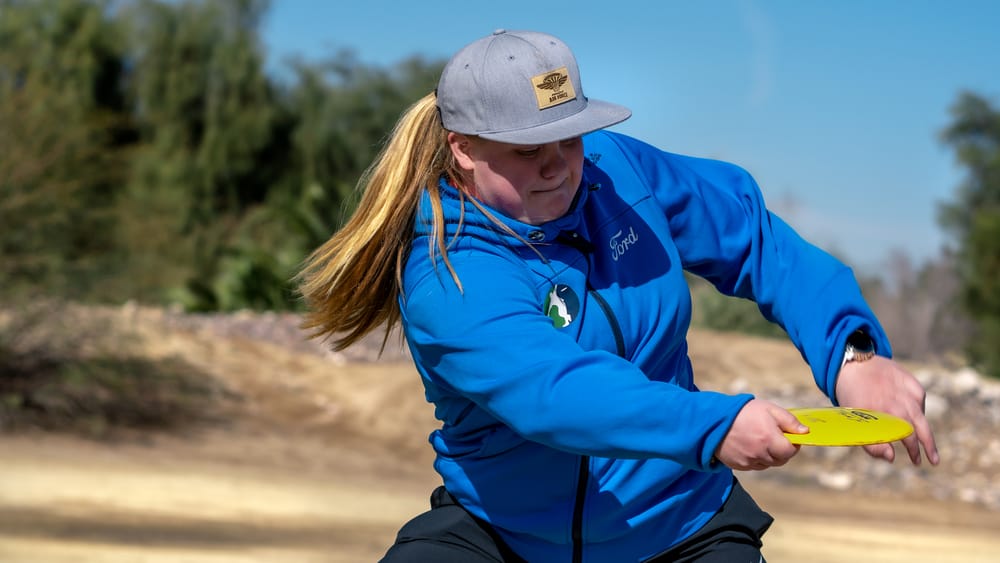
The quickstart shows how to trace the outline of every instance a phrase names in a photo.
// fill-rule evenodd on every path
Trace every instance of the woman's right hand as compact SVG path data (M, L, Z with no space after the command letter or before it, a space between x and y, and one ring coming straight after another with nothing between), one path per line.
M806 433L809 429L800 423L792 413L772 402L758 399L753 399L746 404L737 415L729 431L716 452L715 457L722 463L735 470L761 470L784 465L798 452L800 447L791 443L783 433Z

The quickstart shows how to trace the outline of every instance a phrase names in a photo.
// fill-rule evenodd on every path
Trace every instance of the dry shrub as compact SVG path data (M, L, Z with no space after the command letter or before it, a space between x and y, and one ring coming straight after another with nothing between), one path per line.
M212 422L213 405L224 391L211 377L179 358L152 360L131 351L130 335L93 310L51 301L40 301L27 305L0 307L0 431L10 432L37 429L81 434L98 438L115 436L130 431L177 431Z

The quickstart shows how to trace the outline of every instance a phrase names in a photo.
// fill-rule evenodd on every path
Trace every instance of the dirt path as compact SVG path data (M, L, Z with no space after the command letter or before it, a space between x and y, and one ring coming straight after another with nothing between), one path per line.
M0 443L4 461L0 466L0 562L109 562L322 561L339 562L375 560L402 520L417 512L425 502L419 493L427 489L426 481L386 478L363 472L323 474L293 459L265 461L252 450L266 444L249 435L234 443L233 436L216 437L195 446L170 441L152 446L107 444L37 436L30 438L3 438ZM216 452L234 452L240 448L247 450L249 463L237 464Z
M1000 562L1000 514L957 502L865 496L854 493L837 493L820 489L783 487L758 482L746 485L758 502L775 516L776 522L765 537L765 555L771 563L792 562L829 563L848 561L863 561L871 563L975 563Z
M284 440L275 436L237 436L220 434L192 440L162 440L149 444L108 444L45 436L0 438L0 561L9 562L280 562L343 562L376 561L402 522L423 509L435 476L420 470L393 470L405 462L386 453L343 451L344 463L309 464L309 450L330 447L307 438ZM953 502L862 497L814 489L781 487L749 476L743 482L778 520L767 536L766 555L771 563L807 561L817 563L840 561L967 563L1000 561L1000 514ZM282 457L261 456L261 450L283 450ZM327 449L321 457L336 460Z

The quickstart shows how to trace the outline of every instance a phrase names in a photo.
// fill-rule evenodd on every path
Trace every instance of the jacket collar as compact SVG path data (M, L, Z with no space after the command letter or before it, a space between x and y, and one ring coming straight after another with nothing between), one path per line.
M501 239L504 243L516 246L525 245L518 237L532 243L542 243L554 241L560 233L576 230L580 224L583 210L589 196L591 182L587 173L589 166L585 166L580 188L570 209L564 216L541 225L531 225L508 217L497 210L481 203L493 216L517 235L513 236L502 229L476 207L467 197L461 200L459 190L442 178L438 181L445 221L445 234L447 239L456 234L461 219L462 233L489 239ZM432 216L429 193L425 190L419 206L415 228L418 235L427 235L431 233Z

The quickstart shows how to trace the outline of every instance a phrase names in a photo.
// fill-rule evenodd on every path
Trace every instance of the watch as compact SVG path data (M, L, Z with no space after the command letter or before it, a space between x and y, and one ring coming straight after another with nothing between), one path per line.
M861 330L857 330L848 337L846 342L844 355L842 363L855 362L861 362L871 359L875 354L875 344L872 338L868 334Z

